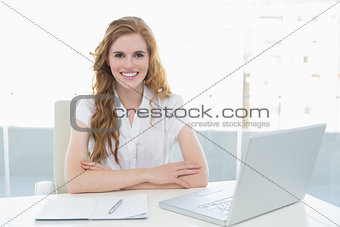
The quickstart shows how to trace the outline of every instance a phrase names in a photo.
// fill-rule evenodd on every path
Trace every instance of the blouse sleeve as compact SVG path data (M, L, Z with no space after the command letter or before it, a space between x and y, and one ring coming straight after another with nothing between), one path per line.
M81 99L79 102L79 103L76 110L76 119L80 121L84 124L85 124L87 128L90 128L91 126L91 120L96 108L95 107L94 103L94 99Z
M177 138L180 131L185 125L189 123L189 118L187 110L183 107L182 106L184 102L182 97L178 95L172 94L172 95L168 100L166 106L169 110L167 111L169 117L165 117L165 129L168 135L168 137L170 144L173 144L177 142Z

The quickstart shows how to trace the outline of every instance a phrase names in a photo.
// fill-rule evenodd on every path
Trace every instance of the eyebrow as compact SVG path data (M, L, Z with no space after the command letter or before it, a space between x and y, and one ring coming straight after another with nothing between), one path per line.
M138 51L134 51L134 53L147 53L145 51L139 50ZM115 52L111 52L114 53L125 53L122 51L113 51Z

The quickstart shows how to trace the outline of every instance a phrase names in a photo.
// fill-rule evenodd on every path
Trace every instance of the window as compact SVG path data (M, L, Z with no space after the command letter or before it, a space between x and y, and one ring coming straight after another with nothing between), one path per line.
M336 1L274 1L259 1L235 2L215 0L211 1L151 1L147 2L135 1L101 4L82 2L82 10L79 10L78 2L52 2L39 1L29 2L11 1L11 6L78 52L71 49L4 5L0 8L1 12L0 24L2 28L2 47L0 80L0 126L7 125L9 138L9 155L11 196L33 194L33 184L40 179L53 180L52 169L48 167L52 164L53 107L55 100L72 99L75 95L91 93L92 67L92 57L88 52L93 52L101 39L109 22L122 16L135 15L143 18L154 31L171 88L189 102L185 108L198 108L201 112L200 117L191 119L192 127L202 133L198 136L205 150L211 170L211 180L228 180L236 178L237 161L204 137L210 139L238 157L242 157L250 134L259 131L280 129L321 122L327 122L327 131L314 172L309 190L311 194L340 206L340 201L336 194L340 193L339 177L340 155L340 29L339 6L328 11L247 64L241 66L328 7ZM4 164L3 135L0 131L0 183L4 186ZM26 185L27 191L18 191L21 185ZM202 108L212 110L202 116ZM5 189L0 187L0 196L4 196Z

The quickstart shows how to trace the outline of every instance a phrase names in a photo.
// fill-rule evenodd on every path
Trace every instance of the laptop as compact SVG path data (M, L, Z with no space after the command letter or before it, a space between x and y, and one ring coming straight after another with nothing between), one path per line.
M259 133L250 136L246 153L241 164L237 182L235 188L229 188L224 185L207 189L197 192L158 202L160 207L175 212L203 220L223 226L229 226L281 208L297 202L304 198L320 147L326 126L325 124L319 124L310 126L291 129Z

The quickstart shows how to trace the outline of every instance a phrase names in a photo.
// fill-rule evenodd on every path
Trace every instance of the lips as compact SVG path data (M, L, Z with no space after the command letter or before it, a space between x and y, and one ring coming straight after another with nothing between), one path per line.
M120 73L124 78L130 80L128 79L133 79L140 73L136 71L129 71L127 72L120 72Z

